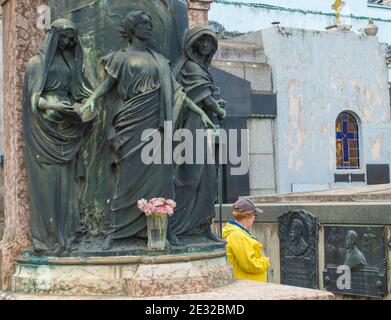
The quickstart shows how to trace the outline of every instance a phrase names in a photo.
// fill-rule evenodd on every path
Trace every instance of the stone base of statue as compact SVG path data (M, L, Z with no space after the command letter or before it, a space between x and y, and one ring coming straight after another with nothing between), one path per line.
M162 254L157 252L148 256L142 255L113 256L109 257L100 256L90 257L73 257L61 258L41 256L35 256L27 251L20 256L15 266L14 272L10 278L10 292L50 295L123 295L134 297L147 297L204 292L212 289L230 284L233 280L233 274L231 266L227 263L225 250L221 249L207 252L187 252L180 254Z

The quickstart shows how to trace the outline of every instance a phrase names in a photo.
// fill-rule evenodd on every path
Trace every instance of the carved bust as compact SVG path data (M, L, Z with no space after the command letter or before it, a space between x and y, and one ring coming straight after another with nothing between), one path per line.
M348 266L352 269L356 269L364 267L367 263L366 259L362 252L357 248L358 236L356 232L352 230L351 230L347 233L346 240L346 257L345 262L344 264Z
M302 222L298 219L295 219L292 224L289 234L288 250L293 254L297 256L303 254L309 245L307 243L303 237L304 233L304 226Z

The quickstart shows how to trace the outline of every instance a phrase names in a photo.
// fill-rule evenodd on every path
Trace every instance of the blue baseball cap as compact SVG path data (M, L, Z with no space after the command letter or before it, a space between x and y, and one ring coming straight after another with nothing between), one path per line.
M237 200L233 206L237 211L242 212L253 211L257 214L259 213L263 213L263 210L260 209L256 207L254 203L248 199L244 198L245 199L239 199L238 202Z

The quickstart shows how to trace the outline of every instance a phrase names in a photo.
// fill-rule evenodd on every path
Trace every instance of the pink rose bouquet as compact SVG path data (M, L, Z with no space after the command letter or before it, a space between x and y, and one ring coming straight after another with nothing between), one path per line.
M145 199L140 199L137 203L138 208L148 216L149 215L167 215L171 217L174 213L174 209L176 206L176 202L170 199L158 198L154 198L149 201Z

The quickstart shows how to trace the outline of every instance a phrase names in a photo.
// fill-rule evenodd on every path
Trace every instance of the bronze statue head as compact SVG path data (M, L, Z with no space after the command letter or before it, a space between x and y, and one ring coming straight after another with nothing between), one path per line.
M50 33L51 32L55 32L59 34L58 41L58 45L57 45L60 50L64 50L68 49L73 48L75 47L78 40L77 39L77 29L74 23L71 21L67 19L62 18L54 21L51 25Z
M203 34L205 35L200 36L195 42L193 46L193 51L197 51L200 55L207 56L211 54L216 52L217 48L215 41L215 40L212 36L208 34Z
M124 17L121 22L121 28L120 32L122 36L130 42L131 42L134 37L138 38L145 41L151 37L153 28L152 18L147 12L140 10L133 10Z
M213 30L208 27L202 26L196 26L187 31L185 38L184 44L184 48L185 54L188 58L205 67L208 68L218 48L218 41L217 36Z

